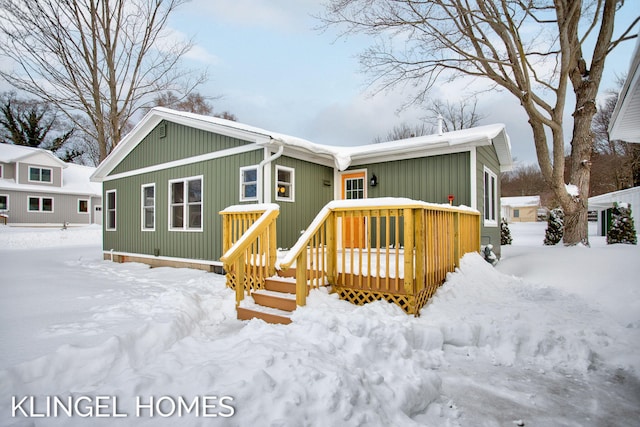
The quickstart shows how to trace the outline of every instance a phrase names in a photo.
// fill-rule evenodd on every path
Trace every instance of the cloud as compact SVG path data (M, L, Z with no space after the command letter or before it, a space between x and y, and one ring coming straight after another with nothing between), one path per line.
M282 0L278 1L264 0L196 0L185 6L209 15L215 19L230 24L248 27L258 27L286 31L308 30L311 18L310 11L320 10L321 4L314 0Z

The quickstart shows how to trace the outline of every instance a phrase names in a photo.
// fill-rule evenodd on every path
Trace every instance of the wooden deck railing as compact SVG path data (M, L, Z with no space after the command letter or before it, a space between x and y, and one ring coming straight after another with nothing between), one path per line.
M230 207L220 212L223 218L223 255L221 259L226 273L227 285L236 290L236 303L239 304L247 292L263 287L265 278L274 276L277 255L276 236L276 219L279 214L279 207L275 204L270 205L240 205Z
M282 270L296 265L296 300L298 305L305 305L308 284L313 288L329 283L341 298L360 304L380 299L396 303L408 313L416 314L444 281L447 273L453 271L465 253L480 250L480 214L475 210L436 205L404 199L369 199L356 205L351 201L335 201L328 204L320 213L279 265Z

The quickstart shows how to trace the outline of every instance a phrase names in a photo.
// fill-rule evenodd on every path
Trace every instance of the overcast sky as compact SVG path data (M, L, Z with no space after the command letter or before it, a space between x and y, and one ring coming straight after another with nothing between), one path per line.
M170 21L171 28L186 37L194 37L197 45L191 53L193 66L208 66L210 79L199 91L206 96L224 96L213 103L217 112L227 110L236 115L240 122L330 145L350 145L370 143L376 136L383 135L402 122L413 124L426 114L415 107L397 113L406 97L398 91L373 96L366 86L366 76L361 73L357 56L369 43L370 39L360 36L336 40L336 32L321 32L315 29L320 23L312 16L322 10L321 1L307 0L193 0L177 10ZM478 111L486 116L482 124L505 123L512 142L512 155L522 162L536 162L531 132L519 104L508 93L483 93L478 104ZM607 71L601 89L614 88L614 77L627 73L635 41L631 41L618 48L607 60ZM630 17L640 15L640 7L637 2L627 2L616 29L619 34ZM456 100L462 89L456 84L436 88L433 93L435 98Z

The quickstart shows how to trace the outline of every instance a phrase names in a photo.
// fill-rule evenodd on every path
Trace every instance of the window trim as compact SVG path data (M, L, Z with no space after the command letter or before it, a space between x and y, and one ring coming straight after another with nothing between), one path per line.
M252 165L240 167L239 172L240 173L239 178L239 202L254 202L258 201L259 188L260 184L260 177L258 171L259 165ZM244 172L248 170L255 170L256 174L256 179L255 183L256 191L256 195L253 197L245 197L243 189L244 189L245 183L243 179L244 177Z
M155 183L150 183L141 185L141 231L155 231L156 227L156 187ZM145 189L150 187L153 188L153 205L149 206L145 206ZM146 227L145 216L145 211L150 208L153 210L153 223L152 227Z
M77 213L81 215L88 215L90 212L90 201L89 199L79 198L77 200ZM87 205L86 211L84 212L80 210L80 203L83 201L85 201Z
M53 182L53 169L51 168L42 167L38 166L28 166L28 182L34 182L52 184ZM44 170L48 170L49 172L50 179L51 180L47 181L42 180L42 171ZM34 180L31 179L31 171L36 169L40 172L38 174L40 179Z
M9 212L10 208L10 195L8 194L0 194L0 197L6 197L6 205L5 209L0 209L0 212Z
M171 231L196 232L204 232L204 180L203 175L194 176L168 180L168 230ZM200 228L193 228L188 226L188 208L190 205L188 201L188 182L196 180L200 180L200 201L197 203L191 203L191 205L196 204L200 204ZM174 204L172 202L172 184L176 183L181 182L187 185L183 185L183 201L181 204L183 207L183 225L181 228L172 226L172 208Z
M295 170L294 168L278 165L276 165L275 172L275 200L278 201L295 202ZM291 182L288 183L290 187L289 197L279 197L279 186L280 182L278 179L278 173L280 170L285 171L290 173Z
M105 191L105 200L104 205L106 206L103 210L104 226L106 231L117 231L117 189ZM112 209L114 213L114 222L113 227L110 227L109 220L109 213ZM109 203L109 196L110 192L114 194L114 204L113 208L110 208Z
M46 196L33 196L27 195L27 211L31 213L45 213L47 214L54 213L54 198ZM44 210L43 208L44 206L43 201L47 199L51 200L51 210ZM31 199L38 199L38 210L31 209Z
M497 174L484 165L483 176L483 222L485 226L492 227L497 227L498 225L497 215L498 207L498 185ZM487 202L491 203L492 211L487 211ZM490 187L491 193L487 193L487 183ZM489 212L489 217L487 217L487 212ZM490 216L492 212L493 217Z
M4 166L3 164L0 164L0 178L3 178Z

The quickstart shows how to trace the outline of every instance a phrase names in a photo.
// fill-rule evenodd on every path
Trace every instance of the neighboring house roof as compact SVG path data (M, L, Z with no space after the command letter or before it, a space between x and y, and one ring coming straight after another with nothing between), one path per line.
M521 196L517 197L502 197L500 200L501 206L506 207L504 206L515 207L536 207L540 206L540 196Z
M56 166L66 168L68 164L55 156L52 152L43 149L4 143L0 143L0 162L7 163L11 163L31 161L34 163L49 166Z
M639 34L627 77L621 90L615 107L611 117L609 128L610 139L631 142L640 143L640 73L638 69L640 66L640 34Z
M634 214L637 207L640 206L640 186L608 193L597 196L591 197L588 200L588 209L592 210L603 209L612 208L614 203L629 203L634 205Z
M0 189L21 191L55 193L64 194L84 195L100 197L102 192L101 184L91 182L90 177L95 171L96 168L69 163L64 162L55 156L49 151L41 149L0 143L0 162L7 163L25 162L28 161L41 166L58 166L63 168L62 177L62 187L46 186L35 184L18 184L15 179L4 178L0 179Z
M503 124L499 124L484 126L436 135L431 135L384 143L345 147L317 144L304 139L287 135L224 119L173 110L157 106L151 110L118 145L108 157L100 164L92 177L93 181L102 181L142 140L152 129L164 120L203 130L234 137L266 146L284 146L285 154L293 155L298 154L313 162L334 166L341 171L352 165L414 157L440 154L483 145L494 144L502 170L509 170L512 165L510 141Z

